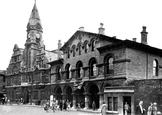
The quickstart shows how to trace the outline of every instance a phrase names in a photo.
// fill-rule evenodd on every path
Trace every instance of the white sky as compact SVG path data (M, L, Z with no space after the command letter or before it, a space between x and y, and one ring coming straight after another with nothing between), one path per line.
M162 42L161 44L162 34L162 0L37 0L37 6L41 20L43 28L43 40L47 50L53 50L57 48L57 42L60 38L64 44L78 29L79 27L83 26L85 31L97 33L101 22L104 23L105 33L108 36L117 36L118 39L127 39L132 40L132 38L137 38L137 41L140 42L140 33L142 30L142 26L146 26L148 34L148 45L150 45L162 49ZM12 56L14 44L16 44L23 49L26 39L26 28L32 9L34 5L34 0L1 0L0 5L0 40L1 38L0 45L0 70L5 70L8 66L11 56Z

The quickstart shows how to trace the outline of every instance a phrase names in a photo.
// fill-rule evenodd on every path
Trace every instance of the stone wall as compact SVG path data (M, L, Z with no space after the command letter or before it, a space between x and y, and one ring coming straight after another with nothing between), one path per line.
M149 104L150 106L150 102L156 102L158 106L157 106L159 111L161 111L162 113L162 79L149 79L145 80L137 80L135 83L135 89L134 93L135 97L135 105L136 107L141 99L144 103L144 107L147 111Z

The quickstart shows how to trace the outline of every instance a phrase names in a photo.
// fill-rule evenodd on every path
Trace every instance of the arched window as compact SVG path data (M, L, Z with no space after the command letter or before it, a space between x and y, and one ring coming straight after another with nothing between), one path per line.
M67 58L70 58L70 48L68 48L67 51Z
M72 78L71 77L71 68L70 64L67 64L65 68L66 72L66 79Z
M75 46L74 44L72 48L73 56L74 58L75 56Z
M95 40L92 40L91 45L92 51L96 50L95 49Z
M153 60L153 76L158 76L158 62L155 58L155 60Z
M58 66L56 70L57 75L56 76L57 80L61 80L61 68Z
M78 49L79 51L79 55L81 55L81 44L79 44Z
M114 65L113 64L114 58L111 56L107 56L105 59L105 73L107 74L111 74L115 71L113 71L114 69Z
M76 65L77 71L77 78L82 78L83 76L83 67L82 69L83 65L81 61L78 61Z
M84 48L85 52L86 54L88 51L89 46L88 48L88 43L89 42L85 41L84 46L85 50Z
M90 76L96 76L97 74L97 65L96 67L97 62L95 58L92 58L89 63L90 69Z

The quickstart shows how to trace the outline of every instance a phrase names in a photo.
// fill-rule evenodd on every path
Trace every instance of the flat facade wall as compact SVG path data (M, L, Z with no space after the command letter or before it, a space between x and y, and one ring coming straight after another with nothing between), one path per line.
M135 106L137 106L140 100L144 102L144 107L147 111L149 104L150 106L150 102L154 102L152 103L156 102L157 104L158 110L161 111L162 111L162 79L151 79L147 80L137 80L135 83L134 98L135 96Z
M149 79L158 78L162 78L162 71L161 67L162 63L162 57L161 57L157 55L150 54L145 52L133 49L127 48L126 51L126 57L127 59L131 59L130 63L127 63L126 67L127 73L127 77L130 78L134 78L138 80L141 79ZM158 62L158 67L159 65L158 72L159 70L158 75L159 76L153 76L153 60L155 60L155 58Z

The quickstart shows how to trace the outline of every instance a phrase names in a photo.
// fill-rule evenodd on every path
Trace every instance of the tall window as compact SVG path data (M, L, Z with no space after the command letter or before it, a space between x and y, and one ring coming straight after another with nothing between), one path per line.
M95 58L92 58L90 61L89 66L90 64L90 76L96 76L97 74L97 69L96 65L97 63Z
M92 51L96 50L95 49L95 42L96 41L92 40L91 45Z
M105 70L106 72L104 73L108 74L112 74L113 72L114 67L112 66L114 66L113 63L114 60L113 57L106 57L105 62Z
M68 48L67 51L67 58L70 58L70 48Z
M74 58L75 56L75 46L74 44L72 48L73 56Z
M109 97L107 98L108 102L108 111L118 111L118 97Z
M71 77L71 69L70 64L67 64L65 70L66 68L66 79L72 78Z
M158 76L158 62L155 58L155 60L153 60L153 76Z
M56 71L57 75L55 76L57 76L57 80L61 80L61 68L59 67L57 67Z
M81 54L81 45L79 45L78 47L79 53L80 56Z
M87 40L84 44L85 49L85 53L89 52L88 51L88 43Z
M77 70L77 78L79 78L83 77L83 68L82 70L83 65L81 61L77 62L77 66L76 64Z

